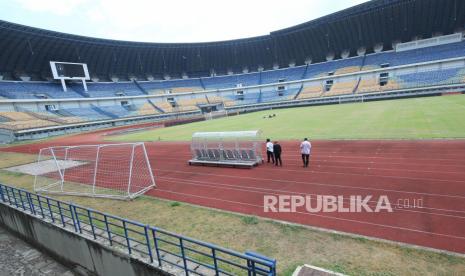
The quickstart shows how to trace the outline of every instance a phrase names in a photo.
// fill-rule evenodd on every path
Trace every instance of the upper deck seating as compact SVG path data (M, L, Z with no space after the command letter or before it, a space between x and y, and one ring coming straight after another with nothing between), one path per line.
M90 97L96 97L94 98L103 97L131 96L135 96L146 95L132 82L116 82L114 83L87 83L88 92L86 92L81 84L77 83L70 85L71 89L72 89L82 94L86 94Z
M280 81L278 80L287 81L292 81L302 79L302 77L305 71L305 66L298 66L300 67L295 67L291 68L274 70L264 71L263 70L261 78L262 80L261 84L277 83Z
M202 82L207 90L218 89L234 88L239 85L244 86L250 86L259 85L260 79L260 73L256 72L257 73L250 73L234 75L219 76L213 77L202 78Z
M402 88L407 88L427 86L436 85L442 85L459 83L461 82L460 73L462 70L462 68L452 68L448 69L418 72L412 73L407 74L397 75L399 81Z
M383 64L389 63L390 67L395 66L438 60L465 56L465 41L460 42L452 43L442 45L399 52L392 51L372 54L367 55L365 61L365 66L369 66L372 68L376 68Z
M345 72L344 70L354 71L358 71L362 64L363 58L361 57L353 57L351 58L343 59L313 64L309 65L304 78L311 78L327 76L331 71L335 74L341 74ZM342 69L344 68L350 68L348 69Z
M171 93L177 93L190 92L199 91L203 90L202 84L198 78L193 79L178 79L174 80L154 81L140 81L139 84L142 87L150 94L162 94L166 91L171 91Z

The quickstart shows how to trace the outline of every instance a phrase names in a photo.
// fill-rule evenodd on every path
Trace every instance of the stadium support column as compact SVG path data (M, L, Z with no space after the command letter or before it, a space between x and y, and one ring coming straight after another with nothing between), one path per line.
M88 91L85 79L82 79L82 83L85 91L87 92Z
M62 85L63 91L66 92L67 90L66 84L64 79L62 77L60 80Z

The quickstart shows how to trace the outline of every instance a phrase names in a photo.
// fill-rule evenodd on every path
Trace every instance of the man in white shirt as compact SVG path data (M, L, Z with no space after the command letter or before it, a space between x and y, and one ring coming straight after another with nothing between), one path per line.
M271 158L273 165L275 162L273 150L273 144L270 140L269 137L266 141L267 160L268 163L270 163L270 160Z
M302 158L303 163L303 167L308 167L309 163L309 157L311 153L311 144L306 137L304 140L301 144L300 147Z

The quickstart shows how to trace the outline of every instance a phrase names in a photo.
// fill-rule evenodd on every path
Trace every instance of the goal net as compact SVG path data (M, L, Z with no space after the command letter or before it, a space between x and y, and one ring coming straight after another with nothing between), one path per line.
M206 113L204 113L205 119L206 120L211 120L219 118L226 117L228 116L227 112L224 110L220 111L214 111Z
M37 170L34 183L34 190L38 192L68 195L75 195L124 199L132 199L144 193L155 186L155 182L144 143L126 143L118 144L84 145L51 147L41 149L39 155L37 163Z

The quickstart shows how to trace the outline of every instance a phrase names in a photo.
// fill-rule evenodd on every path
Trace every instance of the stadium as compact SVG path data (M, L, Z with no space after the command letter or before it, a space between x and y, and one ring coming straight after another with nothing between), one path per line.
M0 226L52 257L78 275L461 275L465 272L465 0L372 0L319 18L261 36L213 42L174 43L113 40L52 31L0 20ZM282 159L281 167L270 161L267 151ZM311 141L311 151L304 153L304 137ZM310 155L309 167L301 163L304 154ZM268 149L267 138L275 145Z

